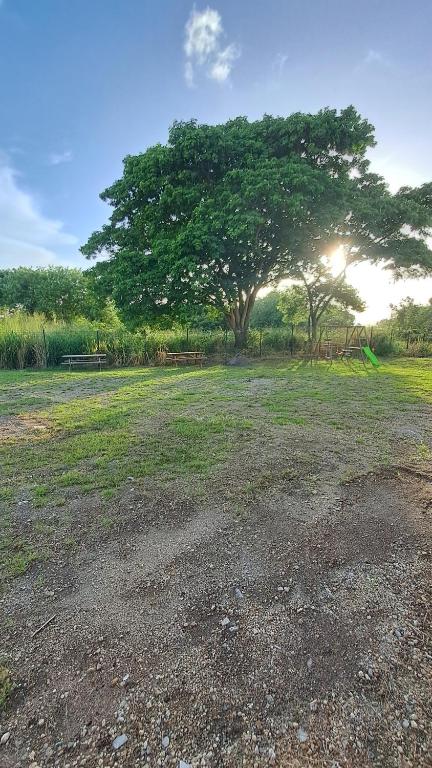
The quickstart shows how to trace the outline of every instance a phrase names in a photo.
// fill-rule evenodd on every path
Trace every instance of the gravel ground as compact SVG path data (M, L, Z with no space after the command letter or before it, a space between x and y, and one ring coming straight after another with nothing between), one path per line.
M249 498L244 513L235 518L224 501L192 501L178 492L150 499L131 487L123 501L131 516L122 529L97 542L87 537L76 556L42 564L18 580L2 597L1 652L17 683L1 725L0 765L4 768L29 768L87 766L294 766L417 767L432 766L431 719L430 530L432 491L429 471L389 469L340 485L327 480L308 490L287 480ZM52 621L34 637L34 632L53 616ZM147 508L144 527L139 506Z

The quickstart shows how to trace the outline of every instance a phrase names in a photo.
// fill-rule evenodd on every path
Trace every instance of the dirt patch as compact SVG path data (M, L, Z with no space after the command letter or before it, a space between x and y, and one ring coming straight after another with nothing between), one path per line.
M76 556L45 570L43 586L32 573L23 578L1 601L3 613L2 649L17 686L2 726L12 734L1 753L0 765L18 767L33 759L37 765L176 766L181 759L193 766L380 766L394 768L427 766L431 747L430 715L431 651L430 621L430 508L432 493L428 470L406 469L367 475L341 487L329 486L316 495L283 482L276 491L257 493L248 502L247 517L234 520L230 508L159 500L159 517L151 512L144 528L133 524L101 546L81 547ZM56 619L32 640L31 633L53 613ZM115 751L112 740L125 733L126 744Z
M46 437L50 431L50 427L48 423L27 414L22 416L0 416L0 443L11 442L15 442L32 437Z

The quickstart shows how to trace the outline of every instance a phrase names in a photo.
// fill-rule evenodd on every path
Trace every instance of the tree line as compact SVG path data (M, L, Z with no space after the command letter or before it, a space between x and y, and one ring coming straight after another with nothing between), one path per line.
M11 311L21 310L29 315L41 314L49 321L58 320L69 322L79 317L91 320L104 320L108 322L119 322L118 315L113 303L108 297L101 298L94 289L94 280L89 271L59 266L42 268L21 267L0 270L0 308Z
M94 279L91 272L72 268L54 266L45 268L19 268L0 271L0 313L21 311L29 315L42 315L48 321L72 322L80 318L99 322L110 328L117 328L123 325L120 314L111 299L101 299L94 287ZM301 327L311 335L309 296L304 286L297 284L284 289L272 290L257 299L251 312L250 325L254 329L275 328L292 325ZM345 283L333 292L334 286L332 282L329 286L320 284L313 294L318 322L329 325L351 325L355 318L352 310L362 311L364 305L357 292ZM402 337L412 334L432 336L432 297L426 305L416 304L409 296L398 305L393 305L391 319L381 322L384 330L386 325L396 328ZM212 330L228 328L224 314L213 307L205 306L194 309L180 324L198 330ZM166 317L153 324L160 328L167 328L180 325L175 319Z

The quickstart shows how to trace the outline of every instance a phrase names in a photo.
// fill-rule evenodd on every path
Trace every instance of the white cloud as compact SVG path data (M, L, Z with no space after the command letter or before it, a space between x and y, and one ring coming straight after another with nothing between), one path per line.
M209 76L219 82L225 82L229 76L235 60L241 55L238 46L235 44L230 44L223 50L218 52L209 72Z
M190 58L197 57L199 61L203 63L219 46L218 39L222 32L221 16L216 10L208 8L204 11L200 12L193 10L186 24L185 53Z
M186 56L185 71L185 79L188 86L192 87L195 83L195 73L197 69L204 71L208 77L222 84L228 80L234 63L240 56L240 49L236 44L232 43L223 48L221 42L224 35L221 17L218 11L209 7L203 11L192 10L185 27L185 37L184 48Z
M51 165L57 165L69 162L73 160L73 155L71 150L67 150L61 153L51 153L49 157L49 161Z
M37 206L31 194L23 190L19 185L17 174L5 159L0 156L0 267L10 267L24 265L42 266L52 263L60 262L64 253L76 250L78 241L76 237L63 231L62 222L44 216Z

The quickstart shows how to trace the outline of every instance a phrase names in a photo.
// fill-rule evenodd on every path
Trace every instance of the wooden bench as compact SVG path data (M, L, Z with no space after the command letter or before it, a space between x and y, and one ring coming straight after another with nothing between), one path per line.
M106 364L106 354L100 353L95 354L77 355L73 354L67 355L62 355L62 365L69 367L69 371L71 371L73 366L97 365L100 371L102 365Z
M167 352L160 350L158 354L158 359L161 364L173 364L178 365L178 363L195 364L199 364L202 366L206 358L202 351L173 352Z

